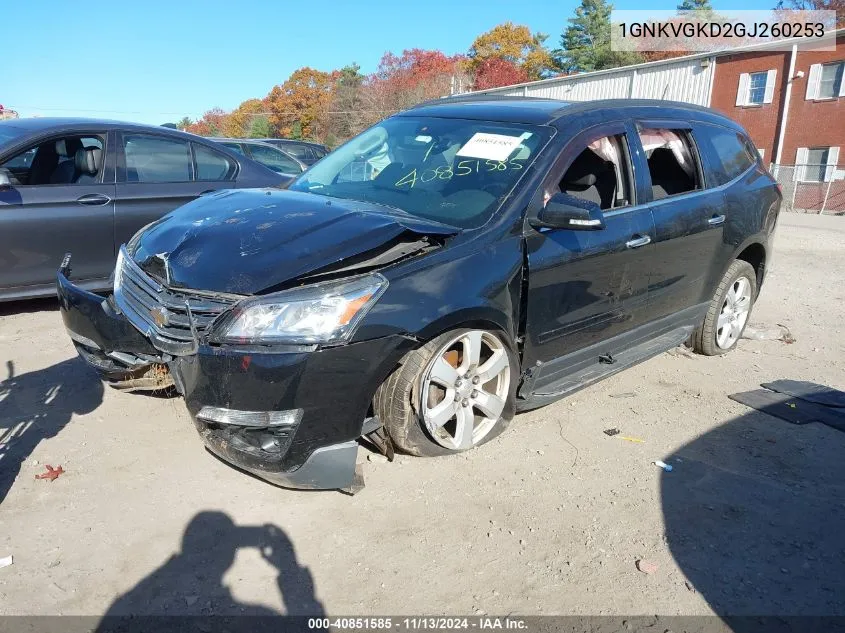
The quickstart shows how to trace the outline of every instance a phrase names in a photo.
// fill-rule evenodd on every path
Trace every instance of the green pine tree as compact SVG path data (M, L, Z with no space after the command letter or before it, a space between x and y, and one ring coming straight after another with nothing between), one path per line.
M683 1L677 5L677 11L705 11L710 13L714 12L710 0L681 0Z
M298 121L294 121L291 127L291 132L289 138L296 140L302 140L302 122Z
M249 129L247 136L250 138L269 138L271 135L271 127L267 116L263 115L257 115L252 117L252 121L250 122Z
M561 48L554 51L555 58L561 69L568 73L579 72L586 72L628 65L642 62L643 58L639 53L631 51L615 51L611 49L611 31L610 14L613 7L607 0L581 0L581 5L575 9L575 17L568 19L569 24L561 34Z

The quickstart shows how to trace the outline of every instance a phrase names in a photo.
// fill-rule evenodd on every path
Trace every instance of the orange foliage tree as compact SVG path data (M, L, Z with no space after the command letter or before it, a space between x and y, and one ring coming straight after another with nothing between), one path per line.
M309 67L304 67L295 71L283 84L273 87L266 99L269 121L274 131L283 137L296 138L316 138L320 135L318 128L327 114L328 107L332 100L332 92L337 72L328 73L316 70Z
M204 136L224 136L226 123L227 119L229 115L219 107L215 107L205 112L202 118L187 127L185 131Z
M500 58L488 58L479 63L476 67L475 71L473 87L476 90L480 90L517 84L529 81L529 76L526 70L513 62Z
M400 57L388 51L383 55L377 70L365 83L364 89L368 94L368 101L379 108L375 113L384 115L404 109L423 101L448 95L452 91L454 82L459 79L466 59L463 55L448 56L437 50L410 49L404 51Z
M267 108L262 99L254 98L242 102L228 117L224 125L225 136L238 138L249 137L252 126L256 116L260 116L266 112Z
M551 54L544 44L547 36L540 33L532 33L527 26L505 22L478 36L470 47L468 55L470 69L477 73L486 61L495 59L506 61L522 70L530 81L539 79L555 71L556 67ZM500 63L498 69L505 70ZM489 73L489 68L485 71Z

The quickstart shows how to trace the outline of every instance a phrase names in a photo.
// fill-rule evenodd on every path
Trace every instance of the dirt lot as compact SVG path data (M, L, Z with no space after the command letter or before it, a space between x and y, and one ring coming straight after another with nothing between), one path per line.
M775 259L751 323L767 328L785 323L797 341L746 340L728 357L707 358L676 352L665 354L551 406L518 416L508 433L469 455L428 460L403 457L393 464L372 459L360 449L368 487L356 496L282 490L240 473L205 452L180 401L105 390L75 354L52 301L0 306L0 455L0 558L12 553L14 565L0 569L0 614L200 613L461 614L845 614L845 434L816 423L797 427L738 405L726 396L777 378L807 379L845 390L845 218L785 215L778 230ZM34 479L49 463L67 471L53 483ZM638 558L658 565L651 575L636 570ZM641 443L602 434L610 426ZM651 463L658 458L675 467L667 474Z

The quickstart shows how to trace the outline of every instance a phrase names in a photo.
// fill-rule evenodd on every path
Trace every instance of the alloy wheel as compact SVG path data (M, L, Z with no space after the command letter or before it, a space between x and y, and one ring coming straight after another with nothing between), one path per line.
M425 426L432 438L441 446L456 451L472 448L488 435L502 415L509 393L511 375L508 351L497 335L487 331L473 330L458 335L441 347L433 357L422 377L421 406Z
M742 276L734 280L724 299L716 325L716 343L722 349L729 349L735 344L742 332L749 315L751 307L751 283L746 277Z

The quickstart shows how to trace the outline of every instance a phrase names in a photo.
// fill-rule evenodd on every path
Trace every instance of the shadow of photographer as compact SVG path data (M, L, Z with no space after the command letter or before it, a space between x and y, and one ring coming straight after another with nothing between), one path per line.
M105 614L99 630L112 630L114 621L127 616L264 616L293 615L324 616L323 606L316 597L313 579L309 570L298 563L292 542L279 527L269 524L258 526L237 526L225 512L203 511L194 516L185 529L180 550L130 590L114 601ZM277 570L277 586L285 610L281 613L263 605L238 601L223 581L224 575L234 562L237 551L244 547L256 547L263 559Z

